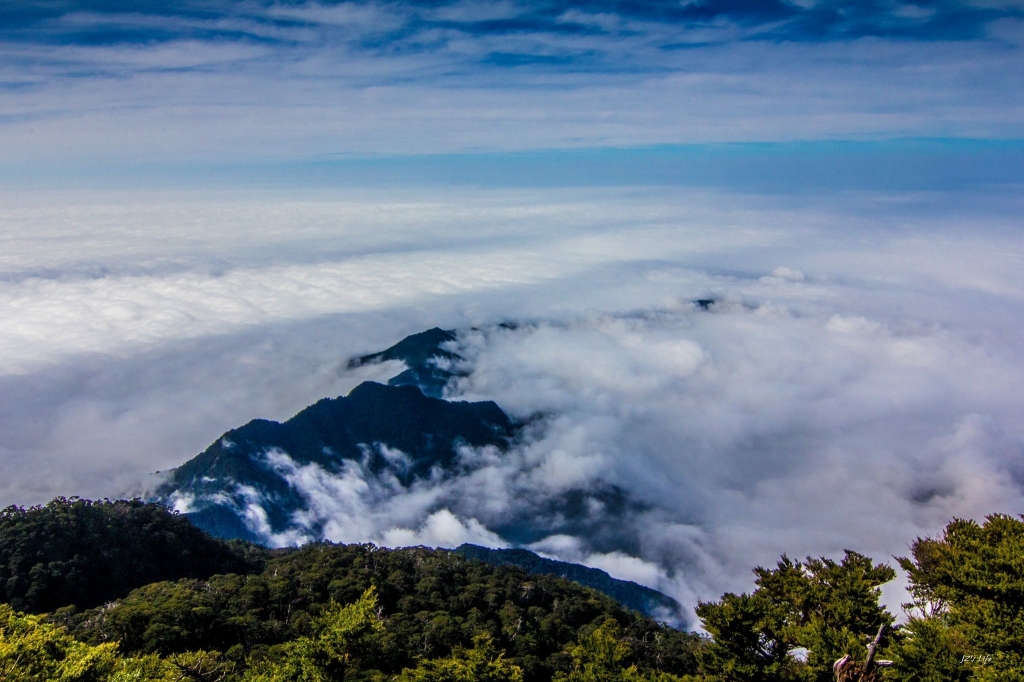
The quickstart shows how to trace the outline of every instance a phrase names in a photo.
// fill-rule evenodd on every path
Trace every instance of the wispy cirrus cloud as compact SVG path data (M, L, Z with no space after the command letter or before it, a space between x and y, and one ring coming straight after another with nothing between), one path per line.
M135 42L177 38L188 34L231 39L240 37L267 38L266 28L317 27L362 32L369 35L405 35L452 27L474 35L547 32L557 34L634 32L642 27L669 26L679 33L689 30L733 24L748 38L818 41L869 36L894 36L918 39L967 39L981 37L990 23L1006 18L1019 18L1024 10L1018 2L964 2L948 0L921 2L850 2L843 0L802 1L772 0L766 1L700 0L676 3L594 0L583 2L488 0L457 0L453 2L263 2L233 3L204 0L177 3L95 2L34 2L30 0L6 4L3 14L6 35L29 40Z
M325 153L435 153L717 142L921 137L1021 138L1020 49L1024 28L1020 7L1010 3L866 3L816 2L565 3L496 1L488 2L420 3L347 2L343 3L15 3L5 6L0 32L0 143L7 163L76 166L173 160L240 162L318 158Z

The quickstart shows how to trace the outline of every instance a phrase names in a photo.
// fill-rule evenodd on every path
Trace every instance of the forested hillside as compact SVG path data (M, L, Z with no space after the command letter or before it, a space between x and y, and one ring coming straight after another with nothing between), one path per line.
M909 623L896 627L893 613L879 605L880 586L896 577L894 569L850 550L841 558L780 559L773 568L755 568L755 590L698 605L697 611L707 635L699 636L664 626L588 588L554 576L535 576L515 566L491 566L448 551L417 548L390 550L368 545L313 544L296 550L269 551L239 543L222 543L189 526L184 517L140 503L57 500L43 508L4 510L0 536L6 591L22 603L0 605L0 681L57 680L68 682L264 682L350 680L385 682L598 682L856 682L1024 681L1024 521L994 514L983 523L955 519L938 538L918 538L899 563L909 576L913 599ZM50 612L32 616L23 610L53 603ZM151 574L171 577L136 587ZM217 565L233 568L207 576Z
M532 574L558 576L593 588L609 596L627 607L653 617L660 614L663 618L676 620L680 618L681 605L673 599L653 589L628 581L618 580L601 570L577 564L544 558L533 552L523 549L492 549L470 544L464 544L453 550L466 558L485 562L494 566L517 566Z
M114 605L62 617L73 636L90 643L120 641L122 652L170 654L200 649L216 649L235 661L266 657L274 647L310 633L312 620L330 603L351 604L372 588L384 626L372 667L393 675L425 658L444 657L458 647L471 648L475 637L483 634L525 673L525 680L546 680L566 665L564 647L575 642L580 629L607 621L614 622L633 650L627 661L643 669L656 667L678 674L694 671L693 636L659 625L589 589L553 576L531 576L518 567L495 568L450 552L418 548L389 550L367 545L314 544L271 560L261 573L248 576L233 575L155 584L136 590Z
M448 551L417 548L390 550L368 545L311 544L300 549L271 551L244 543L217 541L191 525L185 517L142 502L90 502L82 500L57 500L44 507L6 509L3 554L8 560L6 583L36 585L29 602L20 591L0 613L0 680L56 679L79 680L280 680L379 679L400 675L432 675L544 681L569 673L574 664L574 645L614 639L614 666L648 676L695 673L697 637L662 625L591 589L555 576L534 576L517 567L493 567ZM34 582L41 575L55 585L63 566L74 590L47 591ZM43 603L51 613L39 618L18 611L40 611Z
M203 579L218 573L246 573L258 569L269 554L267 550L247 543L227 542L211 537L197 528L184 517L168 512L165 508L136 500L95 502L87 500L57 498L45 506L28 509L12 506L0 511L0 601L20 610L39 613L70 605L89 608L123 596L133 589L156 581L189 577Z

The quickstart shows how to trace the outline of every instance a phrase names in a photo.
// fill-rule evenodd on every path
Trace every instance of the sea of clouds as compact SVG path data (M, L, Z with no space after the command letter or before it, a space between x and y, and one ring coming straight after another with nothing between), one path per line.
M530 544L545 555L582 562L662 590L687 604L751 586L750 568L786 554L838 556L847 547L891 563L917 535L936 533L951 517L1024 512L1024 335L1024 247L1019 236L1020 202L1012 188L969 192L782 194L772 196L684 188L432 189L407 187L383 191L77 193L32 192L3 196L0 241L0 504L37 504L57 495L117 496L144 491L156 471L175 467L231 429L255 417L283 420L322 397L341 395L365 379L382 380L399 369L390 365L348 369L346 361L434 325L456 330L469 375L449 387L451 399L494 400L515 418L534 420L511 452L465 451L463 475L403 488L372 480L355 465L336 477L273 452L274 464L311 502L308 521L332 540L453 546L467 541L502 546L495 528L517 517L556 527L546 502L572 489L621 489L630 503L617 509L591 503L583 533L552 533ZM706 311L694 299L715 299Z

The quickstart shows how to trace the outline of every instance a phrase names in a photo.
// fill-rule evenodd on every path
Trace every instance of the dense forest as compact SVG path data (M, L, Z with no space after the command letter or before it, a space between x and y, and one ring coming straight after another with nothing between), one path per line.
M494 566L514 565L523 568L532 574L542 574L555 575L593 588L611 597L624 606L648 615L679 620L681 605L673 599L653 589L627 581L615 579L604 571L578 564L547 559L525 549L492 549L464 543L453 551L469 559L483 561Z
M159 581L186 578L204 579L219 573L249 573L261 567L269 552L259 546L240 542L225 542L207 535L182 516L170 513L163 507L135 500L97 503L86 500L58 498L46 506L27 510L13 506L0 511L0 601L20 610L37 613L73 604L81 608L97 606L124 595L132 589Z
M548 682L739 682L860 680L1024 682L1024 521L995 514L982 523L955 519L939 537L914 540L909 557L897 559L911 582L910 620L901 626L879 603L879 587L895 577L894 569L849 550L841 560L811 557L799 562L783 556L773 568L756 568L754 590L697 606L705 636L678 631L627 609L602 594L559 577L531 575L516 566L491 566L448 551L419 548L388 550L369 545L310 544L300 549L272 551L238 542L227 543L208 537L180 516L153 504L58 499L43 507L5 509L0 516L0 610L0 681L55 680L70 682L264 682L350 680L383 682L482 681Z

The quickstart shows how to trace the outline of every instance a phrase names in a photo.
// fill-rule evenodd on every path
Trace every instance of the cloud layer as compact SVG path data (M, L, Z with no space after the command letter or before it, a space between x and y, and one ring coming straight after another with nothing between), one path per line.
M778 556L857 549L883 560L957 515L1023 511L1024 437L1019 421L1024 360L1019 199L1011 188L969 194L925 193L754 196L665 188L638 189L395 191L384 194L349 193L92 196L32 193L8 199L0 261L5 333L0 349L0 501L38 503L56 494L115 495L140 489L150 472L180 464L230 429L256 417L284 419L321 397L345 393L364 379L384 379L396 367L347 368L346 359L386 347L405 335L434 326L462 329L459 346L473 372L453 388L453 398L494 400L517 417L539 415L522 444L507 455L466 451L464 476L405 490L383 488L356 468L337 478L279 457L276 465L317 503L312 511L332 539L453 545L466 541L497 545L509 519L530 517L548 532L522 539L548 555L584 562L666 591L687 603L749 586L749 568ZM550 500L577 489L606 491L587 504L575 525L562 523ZM691 302L715 299L707 311Z

